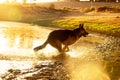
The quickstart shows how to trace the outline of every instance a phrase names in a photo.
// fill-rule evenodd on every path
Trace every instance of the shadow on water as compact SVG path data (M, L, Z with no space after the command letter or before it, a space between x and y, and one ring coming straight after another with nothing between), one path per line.
M51 30L46 28L42 28L37 26L30 26L24 27L16 27L10 28L12 27L7 27L1 28L0 33L0 43L2 47L1 46L0 53L0 57L1 61L0 62L0 66L4 63L7 71L4 71L4 68L2 68L5 73L2 77L2 78L7 80L8 78L19 79L34 80L40 79L43 80L93 80L119 80L120 78L120 73L119 75L120 69L120 41L119 37L107 36L93 34L85 38L82 37L78 42L71 46L70 47L71 51L64 53L59 54L56 50L49 45L44 49L39 51L37 55L37 59L32 49L32 48L41 44L46 40L47 36ZM31 61L24 62L28 57ZM19 69L24 65L26 68ZM21 58L18 60L24 60L22 61L15 61L19 59L17 58Z

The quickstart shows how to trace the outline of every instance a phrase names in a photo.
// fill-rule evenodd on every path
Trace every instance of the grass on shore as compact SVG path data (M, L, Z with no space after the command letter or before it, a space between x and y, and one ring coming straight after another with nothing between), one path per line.
M71 29L79 26L78 25L78 24L83 23L85 24L85 28L88 30L95 32L97 32L110 35L114 35L119 36L120 34L120 25L111 24L103 22L94 22L87 20L88 21L84 20L81 21L80 19L76 19L70 20L72 19L65 19L67 20L63 19L65 20L58 20L54 22L54 25L56 25L60 27L67 28L71 28Z

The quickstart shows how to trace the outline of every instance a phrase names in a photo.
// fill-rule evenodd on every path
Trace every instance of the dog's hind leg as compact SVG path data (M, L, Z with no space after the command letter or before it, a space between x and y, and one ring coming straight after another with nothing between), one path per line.
M62 43L58 40L54 41L49 41L49 44L55 48L60 52L62 52Z
M64 52L68 52L69 50L68 44L67 46L66 44L63 48L63 49Z
M34 48L34 52L36 52L41 49L45 47L48 43L47 41L42 45L38 46Z

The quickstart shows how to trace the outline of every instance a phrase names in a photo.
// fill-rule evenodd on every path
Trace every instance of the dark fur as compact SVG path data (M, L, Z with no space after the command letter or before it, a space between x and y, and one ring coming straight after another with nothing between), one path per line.
M88 31L87 33L83 27L83 24L81 24L78 26L80 27L73 30L55 30L50 33L47 40L46 40L44 44L34 48L34 51L37 51L43 48L48 44L49 44L55 48L60 52L64 52L69 51L69 50L68 46L74 43L82 36L86 37L87 34L88 36ZM64 46L62 49L62 45L64 45Z

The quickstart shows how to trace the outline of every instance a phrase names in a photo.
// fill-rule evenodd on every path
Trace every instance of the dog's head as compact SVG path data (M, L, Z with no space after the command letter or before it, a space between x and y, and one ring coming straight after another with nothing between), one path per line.
M89 33L85 30L83 26L85 25L81 24L80 23L79 28L74 29L73 31L75 35L79 37L83 36L86 37Z
M83 26L85 25L81 24L79 26L80 31L80 35L86 37L89 33L85 30Z

